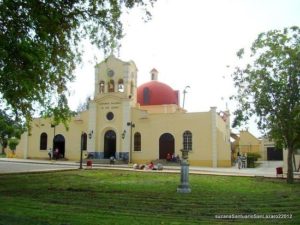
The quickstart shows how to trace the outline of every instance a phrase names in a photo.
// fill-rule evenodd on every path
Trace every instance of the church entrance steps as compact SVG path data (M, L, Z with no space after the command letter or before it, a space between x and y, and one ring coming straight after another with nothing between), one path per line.
M89 160L92 160L92 163L95 164L111 164L119 165L128 164L127 162L123 160L119 160L115 159L114 162L115 163L111 163L111 160L109 159L85 159L84 158L83 163L87 164L85 163Z
M180 162L176 162L168 161L164 159L160 159L153 161L154 164L158 164L159 163L165 166L180 166Z

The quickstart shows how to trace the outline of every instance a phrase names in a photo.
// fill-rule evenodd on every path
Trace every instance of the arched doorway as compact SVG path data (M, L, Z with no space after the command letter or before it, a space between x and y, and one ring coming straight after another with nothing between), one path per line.
M161 135L159 141L159 159L166 159L168 153L172 154L170 155L174 154L175 150L174 151L175 141L173 135L169 133L165 133Z
M65 155L65 139L63 135L59 134L55 136L53 142L53 150L55 150L57 148L59 151L59 153L64 159Z
M104 136L104 158L110 158L111 156L115 157L116 149L116 133L112 130L110 130L106 132Z

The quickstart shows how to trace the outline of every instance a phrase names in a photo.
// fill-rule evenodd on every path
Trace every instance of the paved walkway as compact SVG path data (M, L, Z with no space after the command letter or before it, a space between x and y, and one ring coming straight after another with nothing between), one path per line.
M45 171L59 170L74 169L79 168L79 163L72 161L38 160L23 159L9 158L0 158L0 173L11 173ZM223 168L199 167L190 166L190 174L205 174L218 175L241 176L253 176L272 177L276 177L276 167L283 166L283 161L261 161L260 167L252 168L248 168L238 169L237 167ZM108 169L129 170L133 170L131 166L127 164L121 165L98 164L94 164L92 168L99 169L103 168ZM164 166L163 172L169 172L180 173L180 166ZM86 164L83 164L83 168L86 168ZM7 163L4 165L3 163Z

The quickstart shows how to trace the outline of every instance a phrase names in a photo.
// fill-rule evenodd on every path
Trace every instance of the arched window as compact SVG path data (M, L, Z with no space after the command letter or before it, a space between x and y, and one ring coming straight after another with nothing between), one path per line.
M47 135L45 132L41 134L40 137L40 150L47 150Z
M192 149L192 133L189 131L185 131L183 134L183 146L184 150L187 150L191 151Z
M124 92L124 83L123 79L120 79L118 82L118 92Z
M134 135L134 151L141 151L141 134L138 132L137 131Z
M82 133L81 138L81 150L87 150L87 134L86 133Z
M105 82L104 81L100 81L99 86L99 93L104 93L105 89Z
M150 91L148 87L145 87L143 91L143 103L145 104L149 104L150 102Z
M114 92L115 87L114 82L114 80L110 80L108 84L108 92Z

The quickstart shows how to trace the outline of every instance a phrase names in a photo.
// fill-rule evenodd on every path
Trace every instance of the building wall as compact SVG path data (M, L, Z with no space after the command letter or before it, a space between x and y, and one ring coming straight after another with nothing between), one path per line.
M249 132L247 131L241 131L240 134L239 144L238 146L240 153L250 153L248 152L255 153L260 153L261 151L261 141Z
M275 143L271 140L270 140L267 138L263 138L261 142L262 143L261 146L261 156L260 160L264 160L263 161L267 160L267 148L270 147L275 147Z
M284 172L287 172L287 163L288 153L287 149L284 149L283 152L283 168ZM299 166L300 164L300 149L298 149L295 154L295 158L296 170L297 171L300 172L300 170L298 171L298 168L300 168Z
M216 117L217 137L217 147L218 163L218 167L227 167L231 166L232 162L231 161L231 154L230 131L230 120L229 113L228 111L224 113L226 113L226 117L221 117L221 116L217 114Z
M218 167L230 167L232 163L231 162L231 155L230 140L226 137L228 137L224 132L224 130L219 130L217 131L218 141L217 139L218 145Z
M48 158L48 149L53 148L54 128L51 127L51 119L46 119L40 118L38 119L34 119L31 124L31 129L30 133L26 132L22 135L19 145L17 147L16 153L18 158L46 159ZM63 124L61 124L55 127L55 135L60 134L64 136L65 140L65 158L71 160L78 160L80 156L81 142L81 136L82 132L87 132L87 119L88 113L84 112L78 116L72 118L69 124L69 130L67 130ZM40 135L45 132L47 135L47 150L40 150Z
M132 110L132 122L136 125L132 130L132 162L145 163L159 159L159 140L161 135L165 133L169 133L173 135L175 140L175 155L181 155L181 149L183 149L183 133L188 130L192 133L192 150L189 154L189 161L192 166L205 166L209 167L213 166L212 155L212 144L211 140L212 130L212 112L190 113L176 112L178 113L145 114L145 111L136 108ZM98 105L98 110L96 123L97 125L94 131L91 139L87 138L89 143L95 139L96 147L95 152L104 152L104 135L106 131L111 129L116 132L117 140L117 152L129 152L130 136L130 127L127 126L127 121L124 126L122 107L118 104L106 104L102 105ZM48 144L47 149L51 148L54 132L54 128L51 127L51 121L48 119L35 119L32 124L31 135L27 138L26 134L23 134L21 141L17 148L18 158L35 158L44 159L48 158L47 150L40 150L40 136L44 131L48 136ZM88 129L88 118L89 114L87 111L80 114L80 117L71 118L68 132L63 125L58 125L55 129L55 134L62 134L65 139L65 158L72 160L79 160L80 155L81 133L84 132L88 134L92 131ZM226 167L231 165L230 158L230 146L227 138L226 129L226 124L216 128L217 167ZM140 152L133 151L134 137L135 132L141 132L141 144L142 148ZM115 119L107 122L106 113L112 111L115 115ZM121 136L125 129L126 130L124 140ZM105 99L109 102L116 101L113 99ZM28 146L27 155L25 154L26 150L26 146ZM219 119L218 114L215 118ZM220 120L219 125L223 123Z
M173 135L175 140L175 155L179 154L181 157L181 149L183 149L183 133L188 130L192 133L192 150L189 154L189 161L191 165L198 166L205 166L212 167L212 158L211 127L211 112L191 113L156 114L150 114L147 118L141 117L141 112L136 109L133 112L133 120L136 125L132 133L141 132L142 152L133 152L133 156L134 162L140 163L144 163L150 160L155 160L159 158L159 140L161 135L165 133L169 133ZM218 161L218 166L230 166L230 145L224 138L225 135L223 130L218 129L217 147Z
M178 106L179 105L171 104L169 105L159 105L143 106L139 106L140 109L148 111L150 113L173 113L177 111L181 111Z

